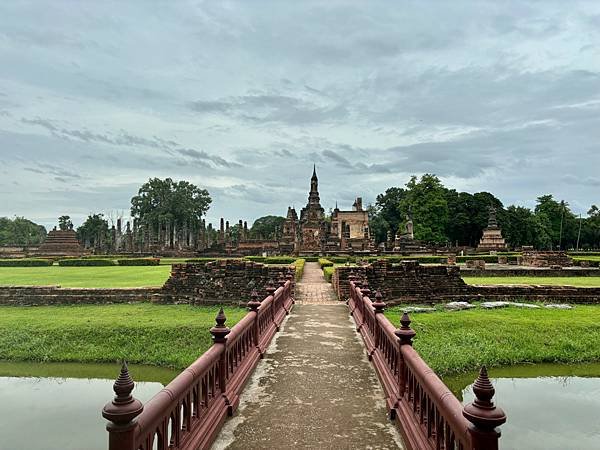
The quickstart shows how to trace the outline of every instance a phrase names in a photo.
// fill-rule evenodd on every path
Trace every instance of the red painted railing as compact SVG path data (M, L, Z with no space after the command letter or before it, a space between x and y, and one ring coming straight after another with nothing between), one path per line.
M348 305L357 328L363 338L369 358L373 363L385 392L387 405L391 418L395 419L408 449L464 450L497 450L500 433L496 428L507 420L501 409L496 407L491 400L495 390L488 379L486 368L482 368L474 386L476 400L463 408L461 403L429 367L412 347L412 340L416 333L410 327L410 320L407 314L403 315L400 328L396 329L383 313L386 306L379 291L375 296L375 302L371 301L368 283L351 276Z
M225 326L226 318L222 308L216 318L216 325L210 331L213 336L214 344L191 365L144 405L130 395L135 385L128 372L127 365L123 364L120 376L114 384L115 398L104 407L102 414L108 420L107 429L109 433L109 450L181 450L209 448L220 430L227 416L232 414L239 404L239 396L251 373L294 303L292 276L285 280L279 280L279 287L275 288L271 282L267 289L267 296L261 303L255 290L248 306L250 310L244 318L230 329Z

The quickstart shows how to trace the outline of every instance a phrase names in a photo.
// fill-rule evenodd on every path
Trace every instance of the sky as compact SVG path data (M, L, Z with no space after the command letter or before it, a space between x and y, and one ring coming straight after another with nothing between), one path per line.
M567 201L575 212L585 214L591 204L600 204L600 2L530 1L319 1L126 1L12 1L0 2L0 216L24 216L51 228L66 213L79 225L90 212L127 216L131 198L149 177L184 179L208 190L214 200L206 218L214 224L222 216L234 223L240 218L250 222L266 214L285 215L288 204L300 208L306 204L313 164L317 165L323 207L349 209L357 195L368 205L388 187L404 185L413 174L434 173L450 188L471 192L492 191L506 205L517 204L534 207L536 197L548 193Z

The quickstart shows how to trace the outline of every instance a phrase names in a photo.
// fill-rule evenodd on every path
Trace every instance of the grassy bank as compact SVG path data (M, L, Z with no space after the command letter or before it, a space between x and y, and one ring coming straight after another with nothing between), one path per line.
M211 336L208 330L215 324L214 320L218 307L201 307L165 305L140 304L134 305L26 307L0 307L0 360L52 362L78 361L83 362L113 362L124 359L135 363L184 368L192 362L211 345ZM243 308L226 308L227 325L231 327L247 313Z
M500 284L505 285L509 284L526 285L560 285L584 287L600 287L600 277L521 277L517 276L513 277L462 277L467 284L478 284L487 285Z
M112 287L116 288L125 287L162 286L169 276L171 268L169 265L151 266L65 267L56 265L45 267L0 267L0 285L59 285L63 287Z
M532 309L510 308L491 310L475 310L448 312L420 313L411 313L412 327L417 333L414 345L426 362L440 375L463 372L476 369L482 365L495 366L548 362L557 363L574 363L600 361L600 306L577 306L571 310ZM385 314L397 327L402 313L401 308L391 308Z

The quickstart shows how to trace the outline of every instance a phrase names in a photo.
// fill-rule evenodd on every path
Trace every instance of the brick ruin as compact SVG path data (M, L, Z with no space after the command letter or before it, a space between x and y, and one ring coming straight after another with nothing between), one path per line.
M536 267L569 267L573 265L572 258L569 257L566 252L558 251L535 251L527 250L529 251L524 251L520 259L521 265Z
M265 287L272 280L275 284L289 276L294 277L295 269L293 265L268 265L240 260L221 260L202 264L173 264L170 277L162 288L162 302L169 303L209 304L224 303L244 305L249 301L253 289L257 290L260 295L266 294Z
M333 287L340 299L346 299L349 295L347 279L352 272L368 280L370 291L378 289L384 294L386 304L391 305L411 303L428 304L456 301L494 301L499 300L586 303L600 303L600 288L584 288L565 286L544 286L541 278L540 285L524 286L502 285L485 286L467 285L461 277L460 267L449 265L423 266L415 261L404 261L399 264L393 264L386 260L380 260L369 265L357 267L343 266L336 267L332 279Z
M44 241L33 253L34 256L81 256L88 253L78 240L76 232L71 228L67 230L58 230L55 228L48 233Z
M477 248L478 251L504 251L507 247L505 240L502 235L502 231L497 222L495 207L490 207L487 227L483 230L483 234Z
M267 296L265 288L271 280L277 286L279 281L295 275L295 267L291 265L268 265L240 260L222 260L203 264L173 264L171 275L162 287L138 288L63 288L59 286L0 286L0 306L30 306L68 304L100 304L145 302L187 304L229 304L245 306L251 297L252 290L256 289L261 297Z

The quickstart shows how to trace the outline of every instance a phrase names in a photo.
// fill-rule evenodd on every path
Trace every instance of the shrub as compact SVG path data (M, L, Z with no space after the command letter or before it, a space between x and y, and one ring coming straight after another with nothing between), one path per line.
M187 263L201 264L206 265L204 264L211 262L219 260L217 259L219 258L209 257L200 257L198 258L194 258L188 259L184 262Z
M347 262L355 262L355 258L353 257L349 257L331 256L333 257L328 257L327 259L335 264L343 264Z
M117 262L119 266L158 266L160 263L160 258L129 258L127 259L118 259Z
M50 266L54 263L52 259L6 259L4 260L0 260L0 267L35 267Z
M331 282L332 276L334 272L335 268L332 266L325 266L323 269L324 277L327 282Z
M309 262L318 262L318 261L320 258L316 256L308 256L303 258L306 260L304 261Z
M295 280L299 282L302 277L305 263L305 259L297 259L295 262Z
M266 258L267 257L261 256L245 256L244 259L255 262L264 262Z
M266 264L291 264L295 262L297 258L285 256L275 256L273 257L269 257L265 258L263 262Z
M331 260L323 258L319 258L318 260L319 264L322 269L326 267L330 267L334 265L334 264Z
M81 267L86 266L86 267L97 266L114 266L115 262L111 259L62 259L58 261L59 266L77 266Z

